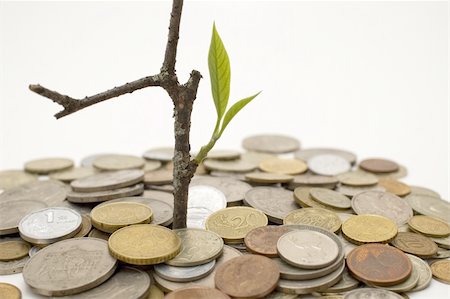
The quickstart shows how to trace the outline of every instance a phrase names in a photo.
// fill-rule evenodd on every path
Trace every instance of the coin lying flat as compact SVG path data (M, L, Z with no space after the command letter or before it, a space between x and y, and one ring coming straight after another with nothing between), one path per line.
M87 215L81 215L82 219L81 228L78 232L78 233L73 236L73 238L78 238L87 236L90 231L91 231L92 227L92 225L90 217Z
M27 262L28 262L30 258L29 256L25 256L25 257L19 259L8 261L0 261L0 275L8 275L22 272L22 270Z
M360 289L354 290L349 292L345 294L343 298L346 299L359 299L363 298L368 299L377 299L381 298L386 299L403 299L403 297L396 293L387 290L372 288L362 288Z
M280 275L276 264L271 259L262 256L249 254L231 259L218 267L216 272L215 281L216 288L229 295L232 297L245 298L259 298L270 294L276 287Z
M410 260L413 266L412 269L411 275L404 281L398 284L392 285L393 286L388 286L378 287L398 293L402 292L406 292L412 290L417 284L419 280L420 276L418 269L416 265L417 262L416 259L422 260L412 255L407 255L407 256Z
M28 214L34 211L47 207L47 206L44 202L33 200L16 200L12 201L0 202L0 215L7 215L10 217L0 217L0 235L12 234L18 232L18 226L21 219Z
M450 284L450 260L441 260L432 263L431 266L433 277L441 282L448 284Z
M144 176L144 172L141 170L119 170L121 171L107 172L97 174L84 178L72 181L71 186L74 191L81 192L92 192L108 190L126 187L139 183L143 180Z
M430 196L434 197L441 198L440 194L435 191L428 188L422 187L420 186L410 185L411 193L409 194L414 195L421 195Z
M45 203L49 206L56 206L62 203L65 199L69 188L64 184L58 181L50 180L40 181L32 182L13 188L7 190L0 194L0 202L10 201L27 200L33 200L40 201Z
M356 161L356 156L355 154L345 150L329 148L311 148L307 149L302 149L294 153L295 157L304 161L308 161L311 158L318 155L329 154L336 155L341 157L347 160L353 165Z
M64 171L60 171L53 173L52 173L48 176L52 179L57 180L68 183L74 180L82 178L87 177L96 173L97 172L94 168L88 167L75 167Z
M338 293L347 292L358 287L359 283L359 281L353 278L350 274L346 268L343 273L341 279L336 284L325 290L323 290L323 293Z
M450 249L450 236L443 238L438 238L430 237L438 246L446 249Z
M162 164L160 161L154 160L145 160L145 163L143 168L144 172L149 172L154 171L160 168L161 168Z
M157 170L149 172L146 172L144 178L144 183L146 187L156 185L163 185L172 183L173 179L173 171L165 168L162 168Z
M395 285L404 281L411 275L412 269L412 263L408 257L401 251L388 245L380 244L365 244L354 249L347 257L347 266L352 275L359 280L372 285L383 286L390 286Z
M41 159L30 161L25 163L24 167L27 172L41 174L47 174L53 172L65 170L72 167L74 165L72 160L64 158L49 158L45 159Z
M107 242L99 239L89 238L79 238L75 239L70 239L58 242L42 249L33 256L26 265L23 270L23 277L25 281L36 293L47 296L62 296L76 294L93 288L101 284L112 276L117 266L117 260L109 254Z
M162 162L167 162L172 161L172 159L174 155L174 148L170 147L161 147L159 148L154 148L144 152L143 156L145 159L161 161Z
M215 260L212 260L204 264L192 266L180 267L176 266L172 266L165 264L159 264L154 266L154 270L156 274L165 279L170 281L179 282L187 282L197 280L202 278L206 276L211 273L214 269L215 265Z
M379 180L377 176L373 174L361 171L352 171L344 173L343 173L337 176L339 180L342 184L346 185L355 186L369 186L377 184Z
M307 165L303 161L295 159L270 158L259 163L259 167L261 170L270 173L275 173L291 175L303 173L307 170Z
M353 186L341 184L339 184L336 188L335 192L336 191L345 195L351 198L359 193L367 191L385 191L385 188L378 185L362 186Z
M251 189L250 185L242 181L231 178L223 177L223 178L208 176L194 176L191 182L190 186L201 185L205 185L214 187L222 191L226 198L228 205L232 204L237 203L243 200L246 192Z
M0 171L0 190L6 190L12 188L17 187L24 184L36 181L38 179L35 175L25 172L21 170L3 170L5 171Z
M311 188L310 190L310 194L313 198L315 200L325 205L340 209L347 209L351 207L351 202L349 198L342 194L338 192L331 190L323 188Z
M293 176L293 179L287 186L288 189L293 190L298 187L319 187L333 189L337 185L338 181L336 177L332 176L328 176L316 175L309 172L304 173L306 174L302 174Z
M0 294L1 298L6 299L20 299L22 295L20 289L19 289L15 286L11 284L7 283L0 282Z
M437 245L430 239L426 237L416 233L408 232L399 232L394 240L391 242L393 246L407 253L413 254L420 257L426 258L435 255L438 249Z
M164 299L164 292L154 284L154 279L152 279L152 281L149 292L147 299Z
M310 194L310 187L298 187L294 189L294 199L298 205L304 208L310 207L319 208L325 209L336 213L354 213L352 209L338 209L328 206L322 204L313 199L311 195Z
M295 138L283 135L268 134L266 135L256 135L250 136L246 138L242 141L242 145L246 150L251 151L270 153L276 154L292 152L300 148L300 142Z
M96 238L101 239L107 241L108 241L111 234L107 233L101 231L96 229L97 228L91 228L93 229L89 232L88 236L92 238Z
M319 227L328 230L332 232L338 232L341 226L341 221L337 215L337 214L331 211L319 208L304 208L295 210L290 213L285 217L283 222L285 225L292 224L298 224L309 225Z
M188 287L190 288L180 289L175 291L168 294L165 298L168 299L177 299L181 298L188 299L208 299L212 298L219 299L230 299L230 297L222 292L214 288L200 287Z
M241 154L240 158L245 161L256 166L258 166L261 161L268 159L277 157L275 155L271 154L253 151L249 151Z
M218 189L210 186L202 185L196 185L189 188L188 200L187 219L187 227L192 228L205 228L205 222L208 217L215 212L221 210L227 206L227 201L225 195Z
M424 215L435 217L448 222L450 213L450 203L434 196L414 194L412 194L405 197L405 199L415 212Z
M366 159L360 162L359 167L367 171L375 173L385 173L394 172L398 170L399 168L398 164L392 161L385 159L373 158L371 159Z
M94 203L108 201L118 198L120 198L142 194L144 190L144 184L137 184L131 186L110 190L91 192L78 192L72 191L68 192L67 196L67 200L74 203Z
M214 170L230 172L248 172L252 171L257 168L257 165L255 165L242 159L228 160L206 159L203 163L206 169L210 170Z
M414 231L418 232L427 236L439 238L440 237L446 237L450 235L450 226L445 222L437 218L421 215L416 215L411 218L408 222L409 227Z
M415 268L419 275L419 278L417 284L410 290L411 292L415 291L419 291L425 289L431 282L432 276L432 272L430 267L427 262L413 255L408 255L408 256L411 260L413 264L414 270Z
M155 190L145 190L143 194L142 193L142 197L154 199L162 201L168 204L172 207L174 206L174 198L173 194L161 191Z
M351 165L349 161L341 157L336 155L326 154L321 154L323 155L318 155L311 158L307 161L308 167L312 172L319 175L333 176L350 171Z
M103 155L96 158L93 162L94 167L101 170L112 171L131 169L140 169L144 167L145 162L142 158L134 156L128 155L113 154L109 155Z
M10 240L12 241L0 242L0 261L5 261L16 260L24 257L27 256L29 251L31 247L30 244L27 243L23 241L17 240Z
M245 174L245 179L251 182L267 184L286 183L291 182L294 178L290 175L274 173L256 172L252 172L250 173Z
M407 185L397 180L390 178L381 178L378 184L386 189L386 191L402 197L408 195L411 191L410 187Z
M215 159L230 160L236 159L240 158L241 153L239 151L233 150L216 150L214 149L207 153L207 158Z
M342 224L342 233L347 239L353 243L358 244L369 243L384 242L388 242L396 237L397 233L397 227L395 223L391 220L385 217L376 215L358 215L350 218Z
M284 234L290 231L289 227L283 226L278 226L270 225L256 228L252 230L245 236L244 240L247 250L253 253L264 255L268 257L278 257L276 246L279 238Z

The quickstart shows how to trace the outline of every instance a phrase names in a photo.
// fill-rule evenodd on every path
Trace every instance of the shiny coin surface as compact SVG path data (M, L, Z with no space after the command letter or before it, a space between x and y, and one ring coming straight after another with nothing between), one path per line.
M125 227L118 230L111 235L108 242L111 255L115 257L119 260L129 264L140 265L148 265L161 263L171 259L177 255L181 249L181 239L171 230L161 226L148 224L139 224Z
M381 187L385 188L386 191L401 197L408 195L411 191L410 187L404 183L401 182L392 178L381 178L378 183Z
M310 190L310 194L313 198L315 200L325 205L340 209L347 209L351 207L351 202L349 198L342 194L338 192L331 190L323 188L311 188Z
M12 188L17 187L24 184L32 182L37 181L38 177L34 175L23 171L21 170L2 170L4 171L0 171L0 190L6 190Z
M293 198L293 192L282 188L274 187L255 187L245 193L244 203L256 209L260 210L265 213L269 220L274 223L281 224L283 223L283 219L291 212L299 208L298 207Z
M404 281L398 284L397 284L390 286L384 286L379 288L381 288L389 290L397 293L410 291L411 290L416 286L419 280L420 276L418 269L416 265L417 262L416 259L422 260L421 259L412 255L407 255L407 256L410 260L413 266L412 269L411 275Z
M64 184L58 181L50 180L44 181L38 181L29 183L13 188L7 190L0 194L0 202L10 201L27 200L34 200L44 202L48 206L56 206L62 203L65 199L69 188Z
M392 161L385 159L374 158L372 159L366 159L360 162L359 167L367 171L374 173L388 173L397 171L399 169L399 165L396 163Z
M243 200L246 192L252 188L249 184L233 178L205 176L194 176L191 182L190 186L200 185L204 185L213 187L218 189L223 192L226 198L228 205L237 203Z
M283 222L285 225L292 224L298 224L309 225L319 227L327 230L333 232L337 232L341 227L341 221L337 214L331 211L319 208L304 208L295 210L290 213L285 217Z
M448 284L450 284L450 260L441 260L432 263L431 266L433 277L441 282Z
M28 242L35 244L50 244L74 236L81 228L82 219L80 214L73 209L61 207L55 207L53 208L47 208L33 212L22 218L18 226L21 237Z
M417 257L413 255L408 255L413 264L414 269L418 272L419 276L419 278L417 284L410 290L411 292L415 291L419 291L425 289L431 282L432 276L432 272L430 267L427 262L418 257Z
M332 176L328 176L316 175L309 172L306 172L308 173L293 176L293 180L287 185L287 188L292 190L298 187L314 187L333 188L337 185L338 181L336 177Z
M278 257L277 248L277 243L279 238L284 234L292 230L285 226L280 226L270 225L256 228L252 230L245 236L244 240L247 250L253 253L264 255L268 257Z
M144 167L145 162L142 158L134 156L128 155L112 154L110 155L103 155L96 158L93 162L93 166L98 169L102 170L111 171L131 169L140 169Z
M64 158L49 158L45 159L41 159L30 161L25 163L24 167L27 172L41 174L46 174L57 171L65 170L72 167L74 165L72 160Z
M359 280L372 285L383 286L391 286L403 282L411 275L412 269L412 262L403 252L391 246L382 244L365 244L354 249L347 257L347 266L352 275Z
M0 202L0 215L8 215L8 217L0 217L0 235L3 235L15 233L19 231L18 228L19 223L22 218L32 212L47 207L47 206L44 202L33 200L17 200L11 201Z
M241 243L248 232L255 228L268 225L268 218L264 213L256 209L248 207L230 207L217 211L209 216L206 221L206 229L214 232L223 238L225 242L236 243Z
M25 256L25 257L19 259L8 261L0 261L0 275L8 275L22 272L22 270L27 262L28 262L30 258L29 256Z
M88 167L75 167L64 171L60 171L50 174L49 178L56 180L58 180L64 182L70 182L74 180L79 179L90 176L96 173L97 172L94 168Z
M372 288L359 288L361 289L354 290L349 292L345 294L343 298L346 299L381 299L379 298L388 299L403 299L403 297L396 293L387 290Z
M136 195L141 195L144 191L144 184L137 184L132 186L115 189L102 191L90 192L78 192L72 191L68 192L67 196L67 200L74 203L95 203L113 200L113 199L126 197Z
M164 298L167 299L181 299L179 298L188 299L208 299L212 298L219 299L230 299L230 297L222 292L214 288L200 287L190 287L188 288L180 289L170 293Z
M189 188L188 202L187 217L187 227L192 228L205 228L205 222L208 217L215 212L225 208L227 205L227 200L224 193L223 193L218 189L210 186L202 185L196 185Z
M144 184L147 186L156 186L168 184L171 184L173 180L173 171L169 169L163 168L157 170L149 172L146 172L144 178Z
M178 229L174 231L181 240L182 248L179 254L171 260L165 261L168 265L185 267L186 266L194 266L204 264L216 259L217 257L221 255L224 244L222 238L214 232L208 231L201 229L185 228L187 229Z
M418 232L427 236L434 237L446 237L450 235L450 226L445 222L437 218L421 215L416 215L411 218L408 222L409 227L414 231Z
M371 243L384 242L388 242L396 237L397 233L397 227L395 223L391 220L385 217L376 215L358 215L350 218L342 224L342 232L345 237L351 242L356 244Z
M87 236L90 231L91 231L92 227L92 225L90 217L87 215L81 215L82 219L81 228L78 232L78 233L73 236L73 238L78 238Z
M72 181L71 186L74 191L81 192L92 192L108 190L126 187L129 186L134 185L142 181L145 173L141 170L121 170L117 171L105 172L97 174L84 178Z
M396 222L398 226L405 224L413 216L413 212L411 208L405 200L391 193L379 191L365 191L354 196L352 200L352 209L358 214L372 214L386 217Z
M206 169L210 170L214 170L230 172L248 172L252 171L257 168L257 165L255 165L242 159L228 160L207 159L203 162Z
M270 158L259 163L259 167L262 171L270 173L274 173L291 175L303 173L307 170L307 165L303 161L295 159Z
M0 297L3 299L19 299L22 297L20 289L19 289L15 286L11 284L7 283L0 282Z
M246 138L242 141L242 145L246 150L251 151L270 153L276 154L292 152L300 148L300 142L296 139L292 137L281 135L274 135L268 134L266 135L256 135L250 136Z
M269 258L258 255L249 254L231 259L218 267L216 272L215 281L216 288L229 295L232 297L243 298L259 298L270 294L276 287L280 275L276 264Z
M349 161L341 157L336 155L325 154L321 154L323 155L318 155L313 157L308 160L308 168L317 175L334 176L346 172L350 171L351 165Z
M379 180L377 176L373 174L361 171L353 171L344 173L338 175L338 178L341 183L346 185L355 186L369 186L377 184Z
M23 277L25 281L36 293L47 296L60 296L76 294L98 286L112 276L117 266L117 260L109 254L107 242L98 239L90 238L79 238L75 239L70 239L58 242L42 249L31 258L23 270ZM56 272L58 274L55 279Z
M438 248L436 244L430 239L426 237L416 233L408 232L399 232L394 240L391 242L393 246L405 252L424 258L430 257L436 254Z
M147 151L142 155L145 159L162 161L163 162L167 162L172 161L172 159L174 155L174 148L170 147L162 147L158 148L154 148Z
M267 184L286 183L291 182L294 178L290 175L274 173L256 172L252 172L250 173L245 174L245 179L251 182Z
M309 269L316 269L325 267L331 264L337 259L339 252L338 244L328 236L317 231L307 230L294 230L280 237L277 243L277 250L280 257L288 263L300 268Z
M29 251L31 247L30 244L23 241L17 240L12 240L10 241L0 242L0 261L5 261L16 260L24 257L27 256Z
M435 217L448 222L450 213L450 203L447 201L441 199L434 196L424 195L412 194L405 197L405 199L415 212L424 215Z
M214 159L230 160L239 158L241 154L239 151L233 150L216 150L214 149L207 153L207 158Z
M335 155L339 156L347 160L353 165L356 161L356 156L355 154L345 150L329 148L310 148L308 149L303 149L298 151L294 153L295 157L304 161L308 161L311 158L318 155L328 154Z
M133 202L116 202L112 203L108 203L94 208L91 212L90 216L94 227L104 232L111 233L121 228L129 225L145 223L150 223L153 215L151 208L144 204Z
M201 265L181 267L177 266L172 266L165 264L159 264L154 266L154 270L156 274L165 279L170 281L179 282L187 282L192 281L203 278L213 271L215 266L215 259Z

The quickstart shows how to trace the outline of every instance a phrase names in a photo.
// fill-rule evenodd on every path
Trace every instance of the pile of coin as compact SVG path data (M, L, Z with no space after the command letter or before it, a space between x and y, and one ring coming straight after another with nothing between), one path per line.
M23 278L33 292L46 296L74 298L255 298L297 298L302 294L311 294L325 298L407 298L407 293L423 290L429 286L433 276L439 282L450 284L450 204L434 191L423 187L409 185L399 180L408 175L405 167L389 159L369 158L358 161L356 155L346 150L327 148L301 149L298 139L282 135L255 135L242 140L244 152L233 150L213 150L198 168L189 188L187 229L172 229L173 211L173 148L161 147L145 151L141 157L121 154L97 154L84 158L78 166L68 158L47 158L26 162L23 170L0 170L0 276L22 272ZM21 290L10 284L0 283L0 298L20 298Z

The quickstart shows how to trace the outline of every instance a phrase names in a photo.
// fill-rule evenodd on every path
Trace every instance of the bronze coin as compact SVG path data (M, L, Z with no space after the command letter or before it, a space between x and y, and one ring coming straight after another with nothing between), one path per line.
M363 282L379 286L391 286L405 281L410 275L412 271L412 264L409 258L400 250L392 246L381 244L365 244L367 245L362 245L352 250L347 257L347 267L354 277Z
M261 298L271 293L276 287L280 276L279 269L276 263L269 258L258 255L249 254L234 258L221 265L216 268L215 284L218 289L232 297L243 298Z
M427 237L416 233L410 232L399 232L396 237L391 243L395 247L403 251L423 258L427 258L432 256L436 254L438 249L437 245L434 241Z
M360 162L359 167L363 169L364 170L374 173L389 173L397 171L399 168L398 164L392 161L386 159L374 158L372 159L367 159Z
M202 287L187 287L189 288L184 288L176 290L168 294L163 298L168 299L208 299L212 298L219 299L230 299L230 297L222 292L214 288Z
M277 257L277 243L279 238L284 234L291 231L288 227L271 225L269 226L259 227L252 230L245 236L244 240L247 250L253 253L260 254L269 257Z

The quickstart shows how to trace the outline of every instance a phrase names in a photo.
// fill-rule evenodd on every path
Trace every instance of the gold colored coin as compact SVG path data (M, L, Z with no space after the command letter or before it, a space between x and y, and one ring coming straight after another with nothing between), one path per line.
M439 219L433 217L422 215L416 215L411 218L408 222L410 229L416 232L423 234L427 236L440 238L445 237L450 235L450 226L445 222Z
M122 227L135 224L150 223L152 219L152 210L146 205L133 202L115 202L113 203L108 203L97 207L92 210L90 215L91 217L92 225L100 231L111 233Z
M157 287L157 286L152 283L150 287L149 292L147 299L164 299L164 292Z
M356 215L351 217L342 224L342 232L345 238L354 244L377 243L379 242L383 243L387 243L396 237L397 233L397 226L395 222L383 216L365 214L367 215Z
M228 208L222 209L210 215L206 221L206 229L216 233L223 238L226 243L242 243L244 238L248 232L255 228L268 225L268 218L262 211L248 207L230 207Z
M299 174L304 172L308 169L307 165L303 161L295 159L289 159L271 158L260 162L259 167L262 170L266 172L290 175Z
M283 223L284 225L297 224L309 225L319 227L325 229L334 233L338 232L341 227L341 221L338 215L331 211L325 209L319 208L302 208L291 212L284 218Z
M121 228L111 235L108 242L111 255L121 261L129 264L138 265L149 265L161 263L169 260L175 257L181 251L181 240L172 230L158 225L146 224L138 224Z
M23 241L17 240L12 240L14 241L9 241L1 242L0 245L0 261L7 261L16 260L24 257L28 255L29 250L31 249L31 245L30 244Z
M247 173L245 176L246 180L253 182L260 183L267 183L271 184L278 183L287 183L293 180L293 176L284 174L275 173L255 172L250 172L252 173Z
M380 186L386 189L386 191L394 194L398 196L405 196L411 193L411 188L407 185L403 183L392 178L380 178L378 184Z
M13 285L8 283L0 283L0 298L3 299L19 299L22 297L20 289Z
M431 264L431 268L433 276L438 280L444 283L449 284L450 284L450 260L441 260L434 262Z

